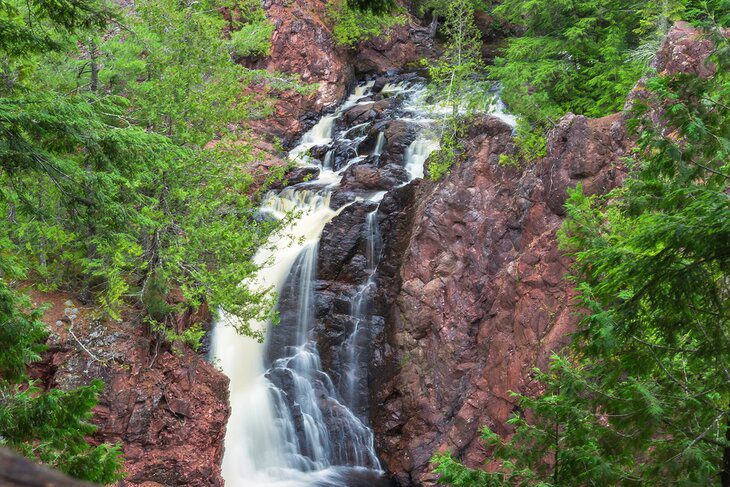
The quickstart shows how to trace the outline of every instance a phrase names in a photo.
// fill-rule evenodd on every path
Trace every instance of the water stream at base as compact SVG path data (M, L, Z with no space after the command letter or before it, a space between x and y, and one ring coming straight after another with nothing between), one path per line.
M260 210L265 217L281 219L295 211L295 216L256 253L255 262L262 267L254 279L246 284L257 289L272 289L290 306L280 325L270 327L264 322L251 324L254 329L269 330L265 344L242 336L235 331L237 317L221 312L213 334L213 354L230 380L231 415L228 422L223 463L223 476L228 487L387 486L376 454L366 412L367 392L360 384L364 372L359 356L367 341L360 338L362 331L367 329L370 301L377 284L375 278L381 251L381 238L378 227L378 210L385 190L359 198L376 206L367 216L365 228L367 279L357 289L351 301L351 313L355 326L343 344L346 353L338 385L322 369L315 339L312 335L316 266L319 240L326 224L354 200L335 210L330 207L332 191L337 188L347 168L383 152L386 140L381 131L370 154L359 154L358 146L366 137L354 135L363 127L355 126L336 134L335 123L345 111L364 101L373 86L371 82L357 87L353 93L333 114L325 116L302 137L300 144L290 152L289 157L302 165L316 165L320 168L319 178L266 195ZM423 165L429 154L438 148L432 112L424 109L425 89L423 84L412 81L386 85L381 91L382 96L401 96L404 102L397 118L414 122L421 127L419 134L406 150L402 162L411 180L423 176ZM334 169L334 143L345 141L350 157L338 170ZM307 155L311 148L328 146L320 164Z

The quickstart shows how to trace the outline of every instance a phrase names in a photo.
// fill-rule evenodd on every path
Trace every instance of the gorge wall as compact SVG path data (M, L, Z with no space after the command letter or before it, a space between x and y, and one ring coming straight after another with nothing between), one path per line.
M587 194L603 194L620 183L625 173L621 158L630 153L631 141L625 130L625 113L594 119L568 114L549 132L546 157L520 170L499 165L499 155L514 150L510 128L493 117L482 118L472 125L468 136L467 157L438 183L422 181L389 220L398 227L384 243L390 264L379 299L380 314L385 318L382 333L374 340L378 357L370 376L371 414L379 454L400 485L433 485L436 479L428 470L429 458L438 450L448 449L472 467L483 465L486 453L479 440L479 429L485 424L501 435L511 434L506 420L519 409L509 392L536 393L539 387L531 378L532 367L544 367L552 353L566 344L576 323L578 310L570 304L574 291L563 278L571 263L558 248L556 233L563 221L566 190L580 183ZM713 45L690 26L680 22L670 30L652 64L653 71L664 74L682 72L707 74L714 68L705 61ZM629 105L637 96L644 96L642 79L629 97ZM654 110L652 117L661 124L661 109Z
M504 422L517 408L509 392L536 392L529 370L544 365L552 352L565 344L576 320L571 304L572 290L562 277L570 264L557 247L556 232L562 223L566 189L581 183L587 192L600 194L619 184L624 173L620 160L630 149L621 114L594 120L566 115L550 133L546 157L523 169L502 167L498 155L514 151L511 128L495 117L483 117L470 127L466 158L438 183L418 179L402 187L402 170L394 162L414 139L406 125L384 127L388 155L377 168L364 166L347 174L343 187L387 191L379 207L378 229L382 239L382 257L376 273L378 288L372 299L371 349L360 385L370 390L369 414L379 457L400 486L432 484L435 480L428 470L428 460L434 452L447 447L474 467L486 458L478 439L478 429L486 424L499 433L510 434ZM153 339L131 311L119 324L98 323L83 308L73 324L65 315L67 295L35 295L38 302L52 301L46 319L53 327L49 351L34 373L47 384L73 388L99 376L108 384L93 420L100 428L94 440L122 443L129 475L123 485L166 485L221 486L220 464L229 409L226 377L190 349L177 353ZM300 75L303 81L320 83L315 93L307 96L291 91L281 94L270 118L250 124L253 131L264 139L281 138L290 145L317 117L342 99L357 77L399 68L433 53L429 30L412 19L386 39L369 40L352 50L336 46L325 18L325 0L265 0L266 13L276 26L269 58L251 61L252 66ZM345 325L338 321L338 310L348 305L338 295L351 293L368 260L362 235L371 206L359 204L345 210L327 226L320 250L316 319L323 366L335 370ZM653 65L659 71L702 70L709 49L690 27L682 23L671 31ZM377 122L378 111L389 108L373 99L373 105L343 121L351 127L366 119ZM209 318L206 314L179 317L178 329Z
M580 182L589 193L603 193L621 181L620 157L627 150L619 115L593 121L580 116L568 116L550 133L547 157L523 170L501 167L498 155L513 151L511 128L494 118L484 118L471 127L467 160L454 168L441 182L420 184L409 236L393 247L403 253L394 283L394 300L382 303L387 317L383 339L390 352L373 383L374 425L382 457L404 486L435 480L428 472L428 461L435 451L447 448L473 466L483 463L484 452L478 439L480 427L487 425L500 434L510 433L505 421L518 408L509 391L529 393L535 388L530 376L531 368L545 366L551 353L565 344L574 322L570 286L562 278L570 263L557 247L556 233L562 223L566 189Z
M563 206L569 189L580 183L587 194L603 194L620 184L626 172L621 159L629 155L633 143L625 128L626 113L594 119L568 114L549 132L546 157L521 169L501 166L498 156L514 152L512 128L494 116L475 120L467 136L466 157L438 182L417 180L403 187L389 182L387 158L398 160L399 145L408 145L407 130L384 129L387 159L370 168L363 167L343 180L344 190L363 186L387 191L378 210L378 232L382 240L382 256L375 275L377 287L369 320L370 353L362 359L368 368L359 385L370 388L369 414L380 458L399 486L434 485L437 479L429 472L429 459L438 450L448 449L471 466L482 466L487 455L479 439L479 429L485 424L503 436L512 433L506 421L519 408L509 392L532 394L540 391L530 374L534 367L545 367L551 354L565 345L575 327L578 310L571 303L574 291L564 277L571 263L558 247L557 234L565 215ZM356 291L367 259L366 217L373 208L354 204L326 225L320 247L316 301L318 345L325 369L335 377L341 368L341 351L345 330L351 328L348 300ZM704 61L712 47L687 24L680 23L670 31L651 67L658 73L710 72ZM343 116L344 129L362 121L378 123L380 100L370 106L353 108ZM628 99L644 96L642 80ZM660 123L662 110L656 109L652 116Z
M275 25L270 54L266 59L250 60L248 65L274 72L296 74L304 84L317 84L314 94L304 95L292 90L277 94L273 115L265 119L251 124L256 134L283 139L285 146L291 146L305 129L311 127L323 110L329 110L342 101L357 79L366 74L381 73L391 70L397 70L433 55L433 41L427 28L421 25L415 17L406 14L406 23L389 28L388 35L361 42L353 48L337 45L331 29L331 22L328 18L329 3L325 0L264 0L267 17ZM253 89L265 91L269 89L265 82Z

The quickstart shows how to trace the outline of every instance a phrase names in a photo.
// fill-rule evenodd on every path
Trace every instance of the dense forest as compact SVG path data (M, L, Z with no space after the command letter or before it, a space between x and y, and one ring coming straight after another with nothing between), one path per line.
M623 111L633 148L624 160L626 176L621 186L602 196L585 195L580 185L569 192L558 243L574 263L568 277L577 294L578 329L568 347L552 356L548 369L529 371L542 386L540 395L513 395L519 410L508 423L513 434L505 439L484 425L481 438L488 454L485 469L468 467L449 451L434 454L431 465L439 483L456 486L527 485L730 485L730 4L727 0L600 1L596 0L422 0L407 6L387 0L338 0L327 3L327 21L339 49L352 51L414 18L431 27L439 53L415 67L427 75L429 99L449 109L439 121L440 148L427 161L427 177L437 182L466 159L468 130L497 94L516 119L514 153L500 155L501 167L525 172L545 155L548 134L568 112L595 118ZM317 89L293 74L260 69L255 61L267 58L275 26L258 0L141 0L117 3L100 0L0 0L0 215L4 223L0 228L0 444L79 479L110 485L124 477L122 446L92 442L92 410L105 385L101 380L76 389L43 387L30 376L29 366L41 359L49 331L29 292L62 292L75 297L65 308L72 332L77 302L92 308L97 322L132 320L158 339L197 349L205 332L199 325L180 331L171 326L177 314L204 306L240 317L238 332L263 342L265 333L247 324L257 320L276 320L276 292L242 285L260 269L252 257L287 220L261 219L256 210L267 190L283 185L292 164L257 169L261 153L255 148L252 121L267 119L283 92L307 97ZM673 23L687 21L712 44L705 75L655 73L650 64ZM493 63L482 59L483 34L474 19L486 15L499 42ZM266 83L265 97L248 87ZM184 299L174 304L169 296L180 293Z

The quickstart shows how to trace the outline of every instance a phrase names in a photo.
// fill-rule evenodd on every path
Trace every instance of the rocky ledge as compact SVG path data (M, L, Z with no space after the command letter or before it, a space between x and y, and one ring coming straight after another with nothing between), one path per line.
M228 379L199 355L183 345L175 347L156 338L138 318L133 310L127 311L120 322L94 320L94 311L71 303L68 296L60 293L49 294L33 293L35 302L50 304L44 318L50 325L49 349L42 362L35 364L32 374L45 385L68 389L89 384L94 378L101 378L107 386L91 419L99 428L93 438L95 442L121 443L128 475L122 484L128 486L223 486L220 467L228 410ZM179 332L196 322L210 323L209 314L203 309L198 313L182 314L174 325Z
M312 125L322 111L332 108L340 102L359 77L401 69L408 64L433 55L433 42L428 28L421 26L416 18L406 14L407 19L404 24L394 26L383 36L361 42L353 48L336 45L332 30L332 23L328 16L329 3L325 0L265 0L264 5L268 19L275 25L270 54L267 58L253 61L250 66L274 72L297 75L304 84L317 85L313 94L302 94L292 90L277 94L272 116L251 124L257 136L281 138L286 146L293 144L301 133ZM266 83L254 87L255 91L268 91Z

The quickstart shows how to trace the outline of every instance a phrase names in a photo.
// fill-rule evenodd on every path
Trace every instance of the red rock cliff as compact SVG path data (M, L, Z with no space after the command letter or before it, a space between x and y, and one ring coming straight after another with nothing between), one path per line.
M101 378L107 386L91 419L99 428L93 439L98 442L121 443L128 477L119 485L223 486L220 469L228 412L228 379L203 358L185 346L175 353L170 345L156 340L132 310L125 313L120 324L109 320L102 322L93 319L94 309L69 307L67 295L34 293L35 302L51 304L44 317L50 326L49 349L42 362L34 365L33 375L50 387L73 388L87 384L95 378ZM204 309L198 314L181 316L177 325L180 331L194 323L210 319ZM68 320L68 308L77 309L74 321Z
M514 150L510 128L495 118L481 119L470 129L467 158L438 183L423 182L418 189L411 226L399 237L405 250L390 253L401 262L390 291L391 305L379 346L385 357L371 385L371 411L378 449L386 466L402 485L431 485L436 479L429 471L429 458L439 449L449 449L471 466L483 465L486 453L479 440L479 429L485 424L504 436L511 432L506 422L517 406L509 391L532 393L537 387L530 375L531 368L545 366L552 352L565 345L575 324L575 309L571 306L572 288L563 278L571 262L558 250L556 234L564 218L563 206L567 189L581 183L587 193L602 194L621 182L624 172L621 161L630 146L621 113L596 120L569 114L548 134L547 157L522 170L499 166L499 155ZM704 62L712 47L687 24L680 23L670 31L652 66L659 72L695 72L701 75L711 68ZM641 82L631 97L640 96Z
M565 117L549 136L548 157L523 171L499 166L499 155L513 150L511 128L495 118L485 118L472 127L468 159L437 184L424 185L399 276L401 283L388 335L397 365L392 377L374 390L379 391L376 401L384 406L377 410L374 422L380 450L389 469L395 473L404 486L429 481L428 462L435 450L448 448L474 466L485 458L478 437L478 429L485 424L504 434L509 432L504 424L516 407L509 391L529 391L531 368L545 365L550 353L564 344L573 324L569 302L572 292L562 278L570 263L557 248L556 232L562 223L562 206L567 188L581 182L588 191L601 193L615 185L620 178L619 159L626 149L618 115L597 120L572 115Z
M430 55L434 46L427 28L421 26L416 19L406 14L407 22L403 25L396 25L383 36L359 43L354 49L336 45L332 30L332 23L328 16L329 2L325 0L265 0L264 5L267 17L276 26L272 38L270 56L253 64L253 66L275 72L298 75L303 83L318 85L316 91L310 95L302 95L290 90L278 96L272 116L251 125L257 133L283 138L285 142L292 143L315 119L304 115L316 115L340 102L356 80L356 76L368 73L377 73L400 68Z

